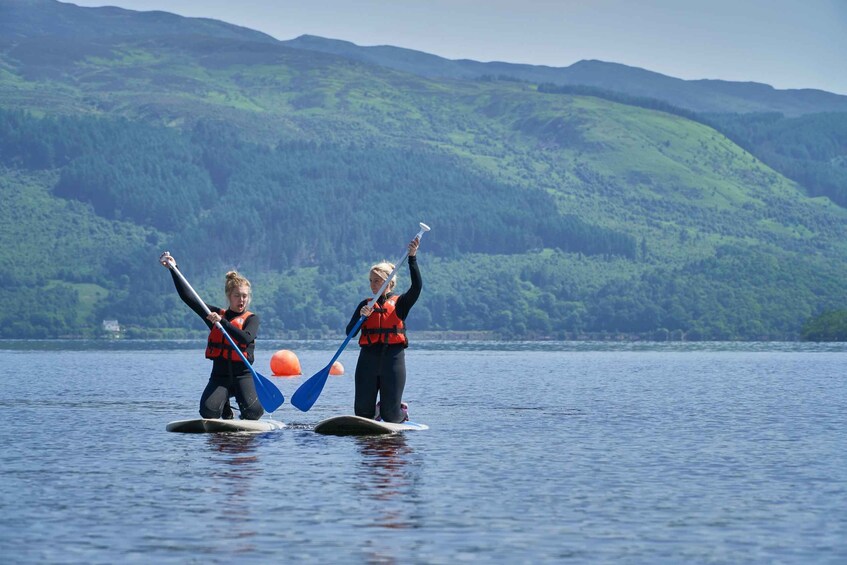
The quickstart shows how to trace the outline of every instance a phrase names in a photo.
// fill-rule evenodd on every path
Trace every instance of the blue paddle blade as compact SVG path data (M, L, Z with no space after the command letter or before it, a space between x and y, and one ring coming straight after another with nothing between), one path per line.
M265 377L250 368L253 374L256 391L260 402L265 411L269 412L273 412L281 406L284 402L284 396L274 383Z
M311 377L299 387L291 397L291 404L300 410L306 412L312 407L320 395L329 375L331 365L325 368Z
M292 396L291 403L297 408L304 412L309 410L313 405L322 392L332 366L344 350L351 339L356 333L366 317L361 316L333 357L325 368L311 377L298 388Z

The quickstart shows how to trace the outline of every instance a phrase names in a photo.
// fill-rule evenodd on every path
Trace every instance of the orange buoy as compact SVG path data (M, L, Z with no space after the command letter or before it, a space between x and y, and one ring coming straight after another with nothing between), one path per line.
M343 375L344 373L344 368L340 361L335 361L331 367L329 373L331 375Z
M299 360L293 352L289 350L279 350L272 355L270 362L270 368L274 376L297 376L302 374Z

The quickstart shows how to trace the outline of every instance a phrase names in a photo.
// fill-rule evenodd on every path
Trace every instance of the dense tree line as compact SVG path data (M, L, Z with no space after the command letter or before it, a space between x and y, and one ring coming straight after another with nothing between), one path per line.
M510 256L480 255L469 259L443 259L424 253L420 259L426 289L409 320L410 330L453 330L492 331L504 338L548 337L566 339L588 336L638 335L650 339L724 340L797 339L800 335L802 321L821 304L819 295L837 296L839 291L837 273L796 267L741 246L720 249L718 256L675 269L656 267L638 274L610 277L603 274L620 266L625 259L581 258L559 251ZM326 268L293 269L273 275L272 281L254 278L258 290L269 283L274 288L257 301L256 310L262 313L264 332L310 336L315 331L336 335L343 331L356 303L367 295L367 264ZM152 325L143 307L164 302L169 311L157 314L160 327L200 328L197 321L183 316L185 308L173 298L169 280L156 271L158 279L145 291L128 295L120 310L139 313L137 318L124 318L137 325ZM208 296L221 296L222 276L215 277ZM405 272L397 286L401 291L409 285Z
M326 262L351 262L360 257L362 248L386 253L395 249L421 219L438 227L438 237L431 243L433 252L447 256L470 252L511 254L547 247L592 254L610 254L635 258L636 244L633 236L585 223L575 216L561 216L551 196L543 191L507 185L473 172L455 157L427 150L384 147L354 147L329 144L281 143L272 148L237 142L224 136L204 135L204 160L213 165L211 174L222 196L195 228L206 235L193 240L216 241L229 255L251 253L268 268L315 265ZM243 225L222 228L219 221L235 202L250 214ZM237 234L246 228L253 249L245 250Z
M803 339L809 341L828 342L832 341L839 342L847 342L847 310L837 310L825 312L807 321L803 328L802 333Z
M217 195L208 173L195 162L191 147L172 136L146 136L142 135L110 140L96 152L79 157L63 168L54 192L57 196L75 199L91 204L98 215L111 219L126 220L168 231L181 230L216 199Z
M77 292L68 286L38 287L28 285L16 286L4 285L0 290L0 300L9 305L18 305L0 316L0 336L7 339L40 339L79 335L78 312L79 298Z
M715 256L679 268L655 267L633 275L612 277L603 282L604 261L596 259L577 260L558 253L521 265L500 262L477 272L472 271L461 286L471 289L459 298L445 281L436 280L432 295L423 301L431 329L494 329L504 336L543 335L570 337L584 335L625 334L657 339L723 340L797 339L801 323L817 308L822 296L837 297L841 292L839 267L799 265L743 246L723 246ZM607 264L606 270L621 265Z
M107 119L91 117L51 117L37 119L23 112L0 110L0 161L7 166L17 166L28 169L60 169L60 178L54 189L56 195L89 203L99 215L111 219L123 219L169 231L180 229L217 195L208 173L199 162L200 153L180 131L122 119Z
M598 290L588 301L588 328L595 331L608 330L641 334L653 331L675 332L692 340L779 339L799 337L800 324L819 303L821 296L839 296L840 287L837 269L796 264L740 246L722 246L715 256L691 263L680 269L659 268L627 281L613 281Z

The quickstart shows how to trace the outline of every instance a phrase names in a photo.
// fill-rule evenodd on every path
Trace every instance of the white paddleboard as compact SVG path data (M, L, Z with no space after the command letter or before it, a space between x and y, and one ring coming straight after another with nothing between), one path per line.
M402 431L423 430L430 429L427 425L407 421L402 423L392 423L374 420L353 415L345 415L330 418L319 422L314 429L316 433L331 435L368 435L391 434Z
M238 432L264 432L282 429L286 426L281 422L269 419L251 420L229 419L192 419L171 422L167 424L166 430L170 432L189 433L215 433Z

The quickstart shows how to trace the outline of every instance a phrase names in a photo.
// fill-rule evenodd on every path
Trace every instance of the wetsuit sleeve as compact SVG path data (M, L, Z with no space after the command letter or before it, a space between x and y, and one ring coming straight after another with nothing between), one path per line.
M195 297L193 296L180 278L176 275L174 271L170 270L171 275L180 298L196 313L202 318L209 328L211 328L213 324L206 319L207 314L204 310L201 302L197 301ZM220 310L214 306L206 304L207 308L212 311Z
M368 300L362 300L358 305L355 310L351 319L346 328L345 335L349 335L355 325L358 321L361 316L360 311L363 306L367 304Z
M405 320L410 310L417 300L422 290L422 280L416 256L409 256L408 261L410 271L411 285L409 289L397 299L396 312L400 319Z
M232 325L229 320L223 319L220 321L226 331L237 343L247 345L255 341L259 330L260 324L259 315L253 314L246 320L243 328L239 329Z

